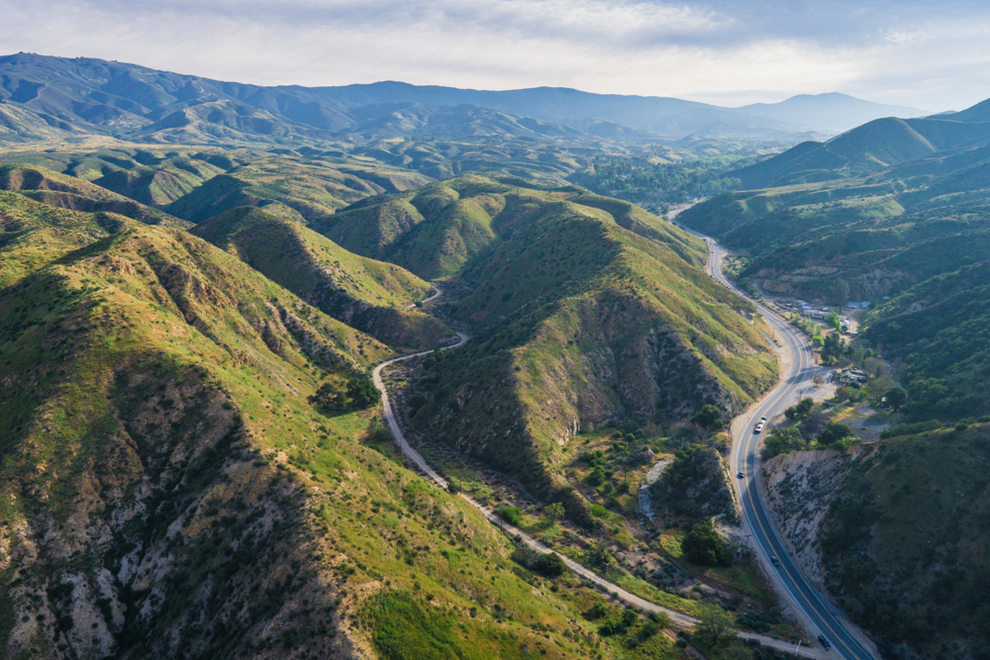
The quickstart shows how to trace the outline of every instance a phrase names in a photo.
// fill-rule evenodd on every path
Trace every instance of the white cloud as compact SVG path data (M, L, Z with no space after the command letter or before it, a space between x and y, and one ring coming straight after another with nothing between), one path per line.
M990 20L990 11L974 6L963 16L942 4L937 15L925 13L923 3L856 2L814 5L787 1L683 3L640 0L499 0L494 2L381 0L288 0L278 1L242 0L127 2L120 0L16 3L0 0L0 42L8 51L25 50L57 55L102 57L203 76L254 83L323 85L395 79L418 83L495 89L541 85L572 86L592 91L675 96L732 104L777 99L795 93L846 91L872 99L940 108L974 102L990 95L990 71L982 54Z

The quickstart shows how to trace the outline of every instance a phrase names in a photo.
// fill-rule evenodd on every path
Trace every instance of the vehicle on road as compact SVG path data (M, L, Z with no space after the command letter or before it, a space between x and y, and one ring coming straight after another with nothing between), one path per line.
M743 472L739 472L736 477L741 479L745 477L744 473Z
M763 429L765 425L765 421L762 420L758 422L757 423L754 428L754 433L760 433Z
M829 650L831 647L831 645L827 638L822 634L818 635L818 640L822 646L825 650Z
M774 555L773 554L770 558L772 565L776 567L780 567L781 563L778 557Z

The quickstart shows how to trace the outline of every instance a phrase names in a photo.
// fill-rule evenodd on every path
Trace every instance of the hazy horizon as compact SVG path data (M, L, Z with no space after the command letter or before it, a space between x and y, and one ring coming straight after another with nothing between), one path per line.
M248 1L133 3L84 0L65 6L44 0L26 5L0 1L5 18L0 28L0 43L7 53L22 51L58 56L112 59L180 73L252 84L326 86L394 80L416 84L492 90L563 86L596 93L675 97L733 107L756 102L777 102L795 95L838 92L875 102L916 107L933 112L965 108L990 96L990 56L980 53L990 23L990 8L968 0L956 0L933 7L927 2L841 1L821 5L773 0L744 3L709 0L689 5L631 0L604 2L597 0L499 0L482 6L451 0L426 4L379 0L359 4L329 0L291 0L277 4Z

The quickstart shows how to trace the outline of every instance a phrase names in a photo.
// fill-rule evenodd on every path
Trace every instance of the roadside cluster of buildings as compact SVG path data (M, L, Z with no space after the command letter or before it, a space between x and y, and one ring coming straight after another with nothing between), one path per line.
M867 373L861 370L857 369L848 368L832 374L832 379L842 385L861 385L866 383L869 378Z
M794 302L782 301L778 303L782 307L796 311L803 316L809 318L817 320L825 320L831 311L836 311L826 306L814 306L802 300L798 300ZM840 314L841 332L853 335L857 333L849 333L852 324L849 318ZM846 306L853 309L864 309L870 306L869 300L862 302L850 302Z

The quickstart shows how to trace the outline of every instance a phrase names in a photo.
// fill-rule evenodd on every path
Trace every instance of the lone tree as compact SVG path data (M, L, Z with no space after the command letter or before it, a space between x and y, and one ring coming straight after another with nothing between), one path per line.
M714 431L720 429L724 426L724 422L721 409L711 404L704 404L691 418L691 422L709 431Z
M736 636L732 629L733 618L727 611L717 606L713 606L705 609L699 616L699 621L697 629L697 633L703 641L709 643L712 647L716 647Z
M348 383L347 390L347 395L353 402L355 406L365 408L377 403L380 397L378 390L375 387L371 378L365 374L352 376Z
M803 398L799 403L785 410L785 415L788 420L794 421L803 419L809 415L815 402L810 398Z
M558 577L564 573L567 569L566 565L561 557L555 553L550 552L541 555L535 560L533 568L535 571L547 577Z
M845 351L845 344L838 334L832 333L823 339L821 351L822 362L828 365L835 364L843 355Z
M730 565L731 557L728 549L723 541L719 536L710 520L705 520L695 525L682 540L681 544L684 555L688 560L696 564L708 566Z

